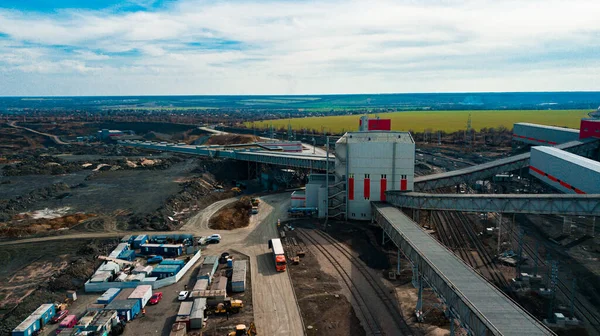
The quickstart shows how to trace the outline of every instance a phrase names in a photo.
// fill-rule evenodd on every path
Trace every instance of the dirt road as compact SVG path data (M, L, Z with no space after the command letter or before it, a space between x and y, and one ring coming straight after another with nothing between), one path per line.
M203 229L208 230L209 228L209 221L212 216L221 209L225 206L234 202L240 198L238 197L233 197L216 202L208 206L190 219L187 222L181 229L185 231L195 231Z
M58 136L50 134L37 131L29 128L16 125L16 121L11 121L13 122L8 123L8 126L25 130L34 133L44 136L48 137L54 142L57 144L62 145L68 145L68 143L61 140L60 140Z

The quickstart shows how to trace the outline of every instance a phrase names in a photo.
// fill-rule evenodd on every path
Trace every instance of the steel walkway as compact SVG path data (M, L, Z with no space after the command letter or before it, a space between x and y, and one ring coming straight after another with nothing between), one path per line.
M488 179L498 174L518 170L522 168L528 168L529 164L530 152L466 168L443 173L416 177L414 181L414 191L423 191L432 190L444 187L455 186L462 183L471 183L475 181ZM600 140L590 138L566 143L555 146L557 148L586 157L592 157L600 145Z
M554 335L551 331L530 315L521 307L484 279L450 251L425 232L415 223L398 209L388 204L372 202L374 219L398 248L402 249L413 265L413 270L435 291L449 311L451 319L457 319L463 328L467 329L471 334L479 336L496 335Z
M600 195L592 194L583 195L577 194L436 194L394 191L387 191L387 202L397 207L427 210L444 210L476 212L521 213L578 216L600 216Z
M224 158L252 162L284 166L288 167L305 168L319 170L327 170L327 158L323 156L303 153L288 153L273 151L242 149L235 150L222 146L203 146L183 145L152 143L126 140L117 142L122 145L153 150L174 152L216 158ZM334 170L335 158L332 154L329 159L330 170Z

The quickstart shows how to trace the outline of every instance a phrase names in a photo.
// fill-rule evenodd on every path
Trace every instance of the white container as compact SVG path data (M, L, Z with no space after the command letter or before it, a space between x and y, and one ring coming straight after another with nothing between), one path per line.
M135 289L128 298L129 299L137 299L141 301L141 306L144 307L152 296L152 286L150 285L140 285L135 288Z

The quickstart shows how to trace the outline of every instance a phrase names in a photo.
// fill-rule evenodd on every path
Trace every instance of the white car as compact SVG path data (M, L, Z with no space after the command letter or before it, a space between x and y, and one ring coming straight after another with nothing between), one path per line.
M205 238L205 242L211 244L216 243L220 243L221 239L221 235L219 234L213 234Z
M187 298L189 294L189 291L180 291L178 296L178 300L181 301L185 301Z

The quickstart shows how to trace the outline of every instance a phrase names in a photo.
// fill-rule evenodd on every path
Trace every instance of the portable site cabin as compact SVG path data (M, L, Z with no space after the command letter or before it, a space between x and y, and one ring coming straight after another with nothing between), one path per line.
M120 293L121 289L117 288L109 288L97 299L97 303L106 305L108 304Z
M12 336L30 336L35 332L39 330L47 324L55 314L55 306L52 304L44 304L39 307L29 316L16 327L12 332Z
M153 270L151 274L153 277L157 277L158 279L162 279L168 277L175 276L177 273L181 268L179 265L160 265L153 269Z
M181 301L180 307L178 311L177 316L189 316L192 310L193 306L193 302L189 301L183 301L182 303Z
M141 245L146 244L148 241L148 236L146 235L138 235L133 241L133 248L136 249L141 247Z
M110 253L108 257L113 258L119 258L120 255L124 252L128 250L129 250L129 244L127 243L119 243L116 248Z
M147 276L151 274L152 273L153 267L151 266L147 266L137 265L132 272L132 274L144 274Z
M208 279L198 279L195 283L193 290L204 290L208 289Z
M109 304L106 307L107 310L114 310L118 312L119 318L124 320L129 321L133 319L138 315L141 310L141 301L136 299L132 299L120 300L115 299Z
M135 299L140 301L141 305L142 308L146 306L147 302L149 301L152 296L152 286L150 285L139 285L141 286L137 286L130 296L129 295L128 299Z
M182 255L183 251L183 246L180 244L144 244L140 246L141 254L150 255L154 254L164 256L177 256Z
M120 265L115 262L111 261L105 261L98 269L96 273L98 273L102 271L109 272L111 273L111 275L118 273L121 269Z

